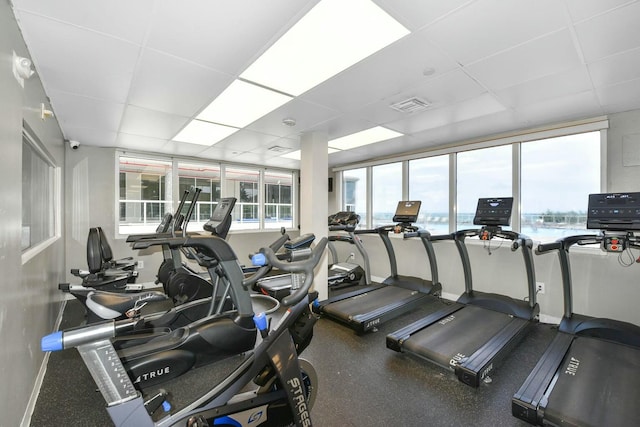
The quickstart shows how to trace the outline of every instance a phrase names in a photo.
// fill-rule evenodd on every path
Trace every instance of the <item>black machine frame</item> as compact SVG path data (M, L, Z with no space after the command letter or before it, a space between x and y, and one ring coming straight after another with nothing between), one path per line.
M640 327L630 323L608 318L597 318L573 312L572 278L569 251L572 246L598 244L606 252L619 253L631 247L640 248L640 237L636 235L635 224L640 223L640 210L635 209L625 218L621 218L619 201L638 198L640 192L589 195L588 228L602 227L600 234L569 236L547 244L540 244L537 249L539 254L557 250L561 273L564 301L564 312L557 334L523 384L512 398L512 415L535 425L544 425L562 423L569 425L640 425L640 407L636 404L640 393L640 383L637 379L640 371ZM622 230L628 224L631 230Z
M459 381L477 388L481 383L490 381L490 374L496 370L500 363L521 340L537 319L539 308L536 302L535 273L533 266L532 241L527 237L514 232L501 229L500 225L508 225L511 212L512 198L480 199L473 224L484 225L479 229L461 230L451 234L461 259L465 282L465 292L454 302L399 330L387 335L386 344L388 348L398 352L407 352L444 367L452 369ZM521 249L527 278L528 302L520 301L503 295L481 292L473 290L471 265L465 239L474 235L485 241L497 238L512 240L511 251ZM492 316L491 324L482 321L486 316ZM483 331L482 339L478 338L478 331ZM463 351L456 346L468 348Z
M420 231L411 223L416 221L421 202L417 201L400 201L393 219L396 225L388 225L366 230L355 230L353 234L376 234L381 238L387 253L390 264L390 276L380 284L372 284L353 291L331 297L314 305L313 310L317 313L344 324L360 334L375 330L384 323L419 307L431 304L441 304L438 297L442 288L438 280L437 265L431 241L435 239L425 230ZM398 275L395 251L388 233L412 233L406 237L420 237L430 260L432 279L428 280L412 276Z

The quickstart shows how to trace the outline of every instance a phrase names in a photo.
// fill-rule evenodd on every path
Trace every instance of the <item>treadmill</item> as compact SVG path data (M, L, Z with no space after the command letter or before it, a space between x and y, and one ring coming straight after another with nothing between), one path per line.
M558 251L562 277L564 300L564 314L556 336L512 400L512 415L535 425L604 426L623 426L640 425L640 333L640 327L633 324L606 318L596 318L574 313L572 307L572 287L569 254L570 247L574 245L599 244L602 251L621 254L631 248L640 248L640 236L635 235L640 231L640 193L590 194L586 228L600 230L599 235L582 235L565 237L553 243L539 245L538 252Z
M393 220L396 225L388 225L366 230L355 230L353 234L377 234L382 240L388 256L390 264L391 275L380 284L370 283L369 285L353 291L334 296L328 299L314 304L313 311L344 324L355 330L359 334L376 330L378 326L418 307L433 303L441 304L437 296L441 291L441 285L437 280L437 272L435 268L435 258L431 264L432 268L432 280L398 274L395 252L388 233L416 232L418 228L412 225L417 219L421 203L420 201L399 201ZM421 236L426 248L432 246L428 234ZM428 253L434 256L432 248Z
M460 230L453 234L454 241L461 257L465 280L465 291L455 302L387 336L386 344L389 349L414 354L431 362L452 370L461 382L476 388L483 382L489 383L491 374L502 360L530 329L537 320L539 308L535 300L535 275L533 266L532 241L527 237L512 231L501 230L501 226L509 225L512 209L513 198L483 198L478 201L474 224L484 226L479 229ZM477 236L488 245L496 238L512 240L511 251L521 248L527 277L528 301L516 300L504 295L473 291L470 260L464 241L471 236Z

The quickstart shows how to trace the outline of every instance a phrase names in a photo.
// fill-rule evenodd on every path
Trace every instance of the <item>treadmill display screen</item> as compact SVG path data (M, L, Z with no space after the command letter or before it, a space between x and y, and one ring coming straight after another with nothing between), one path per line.
M393 218L393 222L400 223L415 223L417 220L421 205L421 201L399 201L397 207L395 214Z
M620 193L590 194L589 197L587 219L587 229L595 229L621 231L636 231L640 230L640 192L632 193Z
M509 226L510 222L513 202L513 197L505 197L501 198L479 198L477 208L473 222L474 225L501 226Z

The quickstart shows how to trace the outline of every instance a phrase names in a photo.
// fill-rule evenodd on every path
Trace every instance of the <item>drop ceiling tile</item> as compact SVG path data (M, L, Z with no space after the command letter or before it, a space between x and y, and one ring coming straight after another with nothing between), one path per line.
M640 27L638 23L640 19L640 2L635 2L611 11L575 25L575 30L586 61L589 63L613 54L636 48L640 39Z
M523 119L535 126L543 124L556 123L566 120L573 120L597 116L602 114L602 110L595 95L591 90L586 92L553 99L533 104L520 106L516 111L519 116Z
M469 65L466 70L481 83L491 90L496 91L542 77L562 72L579 67L581 63L568 30L563 30L540 38Z
M505 110L505 107L490 94L486 93L477 97L463 101L459 103L426 111L418 115L413 115L387 124L388 127L405 134L414 134L425 130L449 125L453 125L459 122L491 114Z
M565 0L572 20L574 22L578 22L592 17L630 2L630 0Z
M461 64L466 65L480 59L562 28L566 26L563 4L555 0L538 0L534 2L527 0L506 1L496 0L480 0L460 9L437 22L428 28L427 32L430 38L444 51Z
M239 160L233 160L239 158L237 157L244 153L242 152L224 148L219 148L215 146L208 148L198 154L198 158L207 159L222 161L227 161L242 162Z
M79 151L83 145L102 147L113 147L115 144L117 133L114 131L84 127L70 125L65 127L64 130L65 139L78 141L80 144Z
M266 159L264 163L265 166L275 167L285 169L297 170L300 169L300 161L298 160L289 159L281 157L271 157L273 158Z
M285 137L297 134L339 115L337 111L314 103L306 102L302 99L298 98L294 99L251 124L246 129L261 133L281 137ZM294 126L288 126L283 124L284 118L293 118L296 122Z
M193 144L182 142L172 141L168 141L162 148L162 152L168 154L190 156L197 156L201 153L207 150L209 147L197 144Z
M142 44L152 12L153 0L138 0L134 1L124 0L110 0L106 2L93 2L89 5L86 0L65 0L64 3L38 0L13 0L14 7L21 11L26 11L41 15L128 40L137 44Z
M360 110L359 114L377 123L385 123L405 120L409 121L416 120L422 115L428 115L430 111L460 102L466 99L474 98L483 94L486 90L459 68L447 73L426 81L422 84L378 102L368 105ZM423 100L430 104L426 110L416 111L412 113L405 113L392 109L391 105L415 97Z
M496 96L506 105L513 108L549 99L582 92L592 89L592 84L589 74L584 66L580 66L560 73L546 76L533 80L528 81L496 92Z
M431 23L466 4L471 3L471 0L450 0L446 1L434 0L424 0L420 1L406 0L378 0L375 2L392 16L409 29L413 31L417 30Z
M425 30L407 36L385 49L365 59L313 89L302 95L302 99L317 103L342 112L352 112L361 107L404 92L458 68L457 64L438 49L428 40ZM429 67L434 73L425 77L424 73Z
M147 152L155 154L163 154L163 148L166 144L167 140L123 133L122 132L117 135L115 143L116 147L120 148Z
M140 48L134 44L69 25L23 12L20 19L22 23L24 37L47 92L56 90L119 102L125 102Z
M599 87L609 85L640 78L640 48L617 54L589 64L588 67L594 86Z
M214 2L207 0L192 0L187 3L183 2L167 1L156 2L146 46L175 55L232 75L237 75L253 61L262 50L275 41L275 37L281 34L318 1L305 1L273 0L268 2L243 0L238 1Z
M130 91L129 103L138 106L168 113L191 117L196 115L218 95L232 82L233 78L229 75L217 72L185 60L150 49L144 49L136 70L136 75Z
M68 93L51 90L48 95L52 98L52 105L61 127L65 129L70 126L98 129L109 131L117 131L120 125L124 109L124 104L115 102L86 97Z
M222 148L238 152L246 152L254 150L261 146L266 150L275 141L280 139L276 136L245 130L240 130L215 145L218 148Z
M598 98L603 106L623 104L640 109L640 79L637 79L609 86L600 87L596 88Z
M120 131L124 133L145 136L162 139L169 140L175 136L187 123L190 119L187 117L174 115L129 105L125 109L121 124Z

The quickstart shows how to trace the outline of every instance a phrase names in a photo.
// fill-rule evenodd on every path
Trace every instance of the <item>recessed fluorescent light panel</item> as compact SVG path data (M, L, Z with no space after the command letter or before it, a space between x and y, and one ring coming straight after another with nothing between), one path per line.
M410 33L407 29L370 0L322 0L254 62L240 77L291 95L297 96Z
M240 80L236 80L226 89L203 111L196 117L199 119L240 128L244 127L270 112L290 101L292 97Z
M328 144L329 147L341 150L346 150L394 138L404 134L379 126L376 127L372 128L349 135L329 141Z
M227 126L220 125L199 120L193 120L172 139L175 141L210 146L218 142L239 130L239 129Z
M296 150L281 156L279 157L283 157L292 159L297 160L301 160L301 150ZM340 151L341 150L330 148L328 148L328 154L332 154L332 153Z

